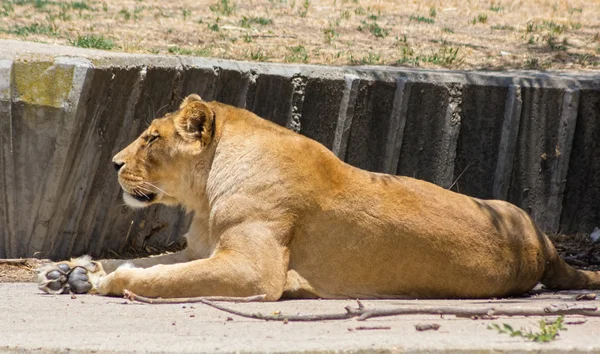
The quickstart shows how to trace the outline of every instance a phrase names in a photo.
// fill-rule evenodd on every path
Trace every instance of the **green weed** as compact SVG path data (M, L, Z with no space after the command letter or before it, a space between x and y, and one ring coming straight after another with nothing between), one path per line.
M216 5L212 5L209 7L211 11L215 12L224 16L229 16L234 14L237 8L237 6L233 4L230 3L230 0L220 0Z
M530 329L515 330L511 325L505 323L501 326L497 324L490 324L487 329L493 329L498 331L498 333L508 334L512 337L521 337L534 342L549 342L556 339L559 335L559 331L563 330L567 330L564 326L564 317L560 316L556 321L549 323L542 319L539 323L539 331L535 332Z
M307 63L308 61L309 56L307 51L305 47L301 45L296 46L288 47L290 54L285 56L285 61L288 62L298 62Z
M69 40L70 44L73 46L85 48L92 48L106 50L110 50L115 47L114 42L110 39L108 39L102 36L90 35L85 35L81 36L78 36L76 40Z
M249 17L243 16L239 23L240 23L240 26L245 28L249 28L254 24L256 24L264 26L269 25L273 23L273 20L268 18L262 17Z
M409 20L423 23L431 24L435 23L435 20L432 18L430 18L418 15L410 15Z
M381 27L378 23L374 21L369 23L367 21L363 20L362 22L361 20L361 25L357 28L360 32L367 30L376 37L379 38L385 38L390 33L390 29Z
M39 34L51 36L55 36L59 34L58 33L53 25L45 25L38 23L34 23L27 26L23 26L17 25L11 26L6 29L0 29L0 32L26 37L33 34Z

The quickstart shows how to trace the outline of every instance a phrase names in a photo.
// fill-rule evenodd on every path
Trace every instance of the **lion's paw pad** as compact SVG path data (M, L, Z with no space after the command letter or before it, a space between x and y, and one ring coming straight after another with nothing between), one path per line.
M54 263L43 267L38 270L38 281L39 289L48 293L53 294L75 293L78 294L88 293L94 287L90 277L93 273L103 273L96 262L91 262L84 264L76 261L75 263Z

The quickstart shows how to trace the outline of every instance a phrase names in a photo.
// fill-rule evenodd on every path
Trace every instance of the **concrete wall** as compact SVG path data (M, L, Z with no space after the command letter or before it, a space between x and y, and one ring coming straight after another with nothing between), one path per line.
M359 67L351 68L252 63L193 58L132 55L22 42L0 41L0 253L0 257L40 256L58 259L82 254L119 253L130 250L158 250L177 241L189 221L179 210L156 206L137 213L122 205L117 179L110 162L112 156L136 137L151 119L177 107L182 97L192 93L248 109L264 117L319 141L349 163L365 169L417 177L476 197L506 199L526 209L547 232L590 232L600 221L600 74L544 74L529 72L495 73L428 71L399 68Z

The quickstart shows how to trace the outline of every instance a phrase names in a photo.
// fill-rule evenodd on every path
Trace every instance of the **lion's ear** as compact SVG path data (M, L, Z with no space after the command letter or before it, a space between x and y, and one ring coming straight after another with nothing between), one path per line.
M180 109L179 113L175 119L176 128L180 135L187 139L191 140L200 141L203 146L207 145L212 139L214 132L214 125L215 115L212 109L206 105L206 103L202 101L194 101L187 104Z
M190 94L183 100L179 108L181 109L190 103L200 101L202 101L202 98L197 94Z

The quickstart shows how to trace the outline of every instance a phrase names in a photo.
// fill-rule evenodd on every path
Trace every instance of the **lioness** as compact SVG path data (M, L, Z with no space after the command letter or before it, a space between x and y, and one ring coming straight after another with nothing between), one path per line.
M113 160L126 203L136 209L157 203L181 206L195 213L187 237L187 248L178 253L133 260L103 260L96 263L87 257L49 265L39 272L39 288L50 293L72 292L122 295L125 289L147 297L242 296L265 294L268 302L283 298L481 298L517 295L529 291L539 282L553 289L600 288L600 273L575 270L560 259L554 247L523 210L506 202L471 198L416 179L369 172L348 165L319 143L258 117L248 111L216 102L205 102L197 95L189 95L178 110L154 121L139 138L115 156Z

